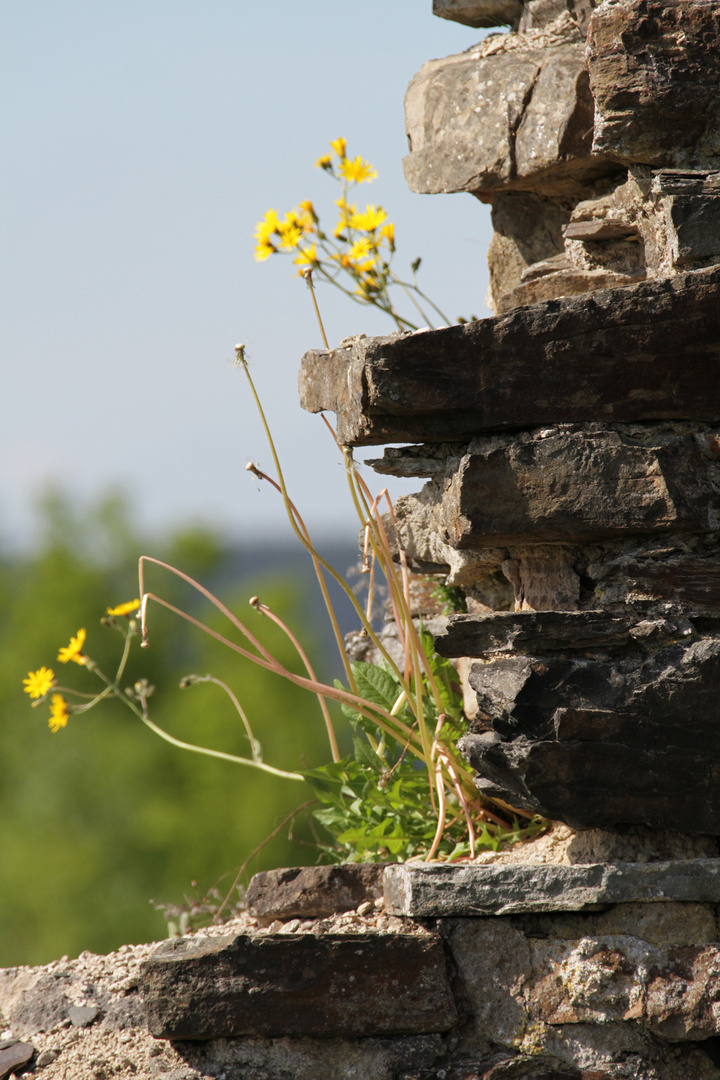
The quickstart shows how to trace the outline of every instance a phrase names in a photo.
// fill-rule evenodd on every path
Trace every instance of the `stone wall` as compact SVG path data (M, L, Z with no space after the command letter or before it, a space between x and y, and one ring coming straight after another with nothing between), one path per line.
M514 892L515 915L413 917L392 912L410 903L448 906L448 889L438 889L437 872L453 867L398 868L385 874L385 898L377 895L383 867L364 879L364 901L349 868L270 872L255 879L248 894L248 912L230 923L159 946L128 946L107 958L87 954L40 968L0 972L0 1078L15 1070L40 1074L48 1080L107 1080L111 1077L164 1077L168 1080L542 1080L713 1080L720 1076L718 995L720 859L704 858L709 902L673 901L677 881L664 864L646 860L619 876L616 888L640 899L597 905L603 886L595 872L598 865L575 860L598 855L609 840L593 833L579 840L561 826L523 852L523 888ZM486 893L495 902L517 879L511 853L465 868L476 877L471 894ZM653 847L636 835L626 837L626 845L651 857ZM650 880L669 882L667 899L660 898ZM561 892L547 886L558 873L566 879ZM408 877L416 879L408 901Z
M464 589L469 613L431 622L437 649L467 673L468 731L460 744L484 793L559 822L535 843L469 864L276 871L252 881L245 913L231 924L166 944L0 972L0 1076L41 1071L49 1080L141 1076L278 1080L706 1080L720 1077L720 694L720 1L705 0L434 0L435 14L476 27L508 26L460 55L426 63L408 88L406 179L416 192L463 192L491 205L495 232L490 250L492 318L461 326L382 338L355 338L303 358L299 389L305 409L336 412L339 440L352 447L397 443L372 462L378 472L426 480L424 488L397 501L395 542L419 573L437 572ZM418 588L418 614L431 613Z

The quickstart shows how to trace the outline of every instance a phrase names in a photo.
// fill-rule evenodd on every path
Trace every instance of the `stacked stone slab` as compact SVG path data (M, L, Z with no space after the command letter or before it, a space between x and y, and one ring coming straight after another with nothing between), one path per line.
M331 353L308 353L302 362L301 397L306 409L336 411L340 438L355 447L395 442L373 466L380 472L428 479L420 493L397 500L398 541L421 570L441 572L467 592L469 614L451 617L435 646L445 656L474 659L469 680L478 699L472 728L461 744L484 794L580 828L644 826L657 830L720 836L720 144L720 3L711 0L528 0L436 0L436 13L475 26L510 23L516 30L489 36L463 54L427 63L411 82L405 102L410 149L404 171L413 191L466 192L491 205L495 232L490 249L490 298L496 317L436 331L350 341Z

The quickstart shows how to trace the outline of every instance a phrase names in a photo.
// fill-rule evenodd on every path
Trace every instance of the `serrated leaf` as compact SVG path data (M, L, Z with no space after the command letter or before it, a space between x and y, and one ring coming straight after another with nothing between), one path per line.
M394 705L401 691L401 687L395 675L377 665L368 662L360 661L351 665L357 688L358 695L370 703L390 711Z
M386 768L385 764L382 760L375 752L365 739L361 739L356 736L353 739L354 754L356 762L367 767L377 774L384 772Z

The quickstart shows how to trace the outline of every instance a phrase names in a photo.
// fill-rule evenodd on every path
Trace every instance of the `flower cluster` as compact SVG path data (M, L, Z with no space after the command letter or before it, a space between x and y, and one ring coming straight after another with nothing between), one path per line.
M352 189L359 184L373 182L378 172L362 156L348 157L345 138L338 138L330 142L331 152L317 159L315 166L328 173L341 184L341 195L335 202L338 216L330 234L324 231L312 202L302 201L281 218L275 209L268 210L255 228L255 259L262 262L274 254L292 254L302 276L317 272L320 279L332 283L356 302L374 305L387 313L400 329L417 329L417 325L398 313L390 296L390 290L394 285L404 291L426 321L426 316L418 301L426 302L447 322L444 316L420 291L414 281L414 275L420 260L413 264L413 281L402 281L390 267L396 249L394 224L380 205L366 204L364 210L351 200Z
M56 732L67 726L68 719L71 713L86 711L107 692L97 696L80 694L93 699L84 704L73 706L68 703L67 695L79 692L63 687L58 688L54 671L50 667L42 666L36 670L30 671L23 681L24 692L33 700L33 705L41 704L53 688L64 691L51 694L49 725L51 731ZM57 657L58 662L64 664L72 662L89 669L107 684L111 686L87 654L83 651L86 638L86 628L81 628L70 640L69 644L60 648ZM108 609L106 621L114 621L113 617L127 616L137 611L140 601L136 599ZM134 635L134 624L128 623L127 637Z

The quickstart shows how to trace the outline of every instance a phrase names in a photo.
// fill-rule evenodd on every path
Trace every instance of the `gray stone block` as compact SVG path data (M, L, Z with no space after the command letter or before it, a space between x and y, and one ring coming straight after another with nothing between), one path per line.
M691 859L673 862L637 863L613 863L586 865L540 864L466 865L434 864L400 864L386 868L384 878L386 906L393 914L422 918L516 914L529 912L580 911L601 905L637 902L699 901L717 903L720 899L720 859Z
M547 40L481 42L476 48L446 59L428 61L410 83L405 100L406 125L410 151L403 164L406 179L412 191L427 193L467 191L487 199L497 188L546 192L559 182L572 186L613 170L603 155L592 154L593 104L584 62L584 40L570 17L564 34L549 44Z
M341 935L244 935L210 938L197 942L183 939L162 945L142 969L142 988L149 1029L156 1038L179 1039L225 1038L243 1035L349 1037L422 1034L446 1031L457 1022L457 1012L448 981L442 941L435 936L412 934Z

